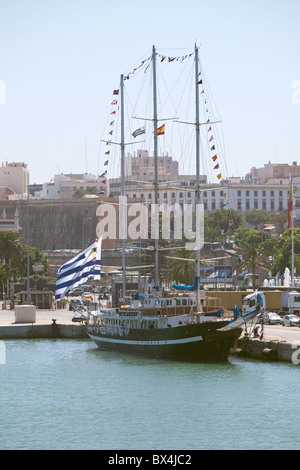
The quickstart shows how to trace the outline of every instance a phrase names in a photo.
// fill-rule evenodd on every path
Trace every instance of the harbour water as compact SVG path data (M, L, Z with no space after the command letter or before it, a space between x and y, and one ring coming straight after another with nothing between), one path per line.
M227 364L197 364L152 360L114 353L102 352L89 340L6 340L5 344L5 360L0 365L1 388L0 421L0 449L5 450L85 450L89 449L108 450L151 450L160 449L171 450L300 449L299 427L300 415L298 401L299 367L293 364L283 363L271 363L231 357Z

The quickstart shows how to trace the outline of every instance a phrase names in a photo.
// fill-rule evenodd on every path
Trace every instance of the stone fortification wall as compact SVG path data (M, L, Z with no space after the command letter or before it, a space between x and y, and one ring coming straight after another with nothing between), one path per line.
M94 239L96 235L95 231L97 223L96 210L98 206L98 199L83 199L77 200L74 199L70 200L30 200L28 208L26 200L10 201L0 201L0 218L3 218L3 211L5 208L6 219L15 219L17 209L19 225L23 243L27 243L28 238L27 221L27 209L29 212L29 244L36 247L41 250L72 249L81 249L83 245L88 246Z

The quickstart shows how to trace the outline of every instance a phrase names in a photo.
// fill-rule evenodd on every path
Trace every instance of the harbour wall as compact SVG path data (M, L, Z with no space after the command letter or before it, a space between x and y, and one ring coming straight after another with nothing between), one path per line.
M233 356L269 361L288 362L298 365L300 362L300 340L292 342L289 342L285 340L278 340L274 339L270 340L261 340L258 338L250 338L245 337L237 339L231 351L230 355Z
M54 322L51 324L25 324L27 325L17 324L0 327L0 340L7 339L37 339L72 338L88 338L86 331L86 325L81 324L67 325L57 324Z

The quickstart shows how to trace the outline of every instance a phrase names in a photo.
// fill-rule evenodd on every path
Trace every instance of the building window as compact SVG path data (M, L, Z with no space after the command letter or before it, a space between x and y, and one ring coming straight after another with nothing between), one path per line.
M238 196L241 197L241 190L238 190L237 193Z
M246 197L249 197L250 193L249 190L246 190Z
M265 197L266 197L266 192L264 189L262 192L262 196Z
M248 200L246 200L246 210L250 210L250 201Z

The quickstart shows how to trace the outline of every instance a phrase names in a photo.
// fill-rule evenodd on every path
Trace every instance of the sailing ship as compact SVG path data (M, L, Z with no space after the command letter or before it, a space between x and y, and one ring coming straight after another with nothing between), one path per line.
M158 238L155 239L155 287L153 295L132 295L127 304L125 285L125 236L122 240L123 288L123 304L119 308L109 309L101 309L97 312L90 312L87 325L87 333L100 349L131 353L155 358L183 360L202 362L213 361L226 361L233 343L242 333L244 324L256 316L259 312L261 307L259 302L253 310L245 316L233 321L223 319L223 312L221 308L211 308L205 304L205 299L201 298L200 283L200 248L196 246L196 275L194 285L190 286L172 285L175 290L183 292L176 295L163 296L159 288L158 251ZM198 68L198 49L195 44L196 114L196 120L194 124L196 129L196 204L200 204L199 128L200 130L199 113ZM155 169L154 180L155 202L158 203L157 152L157 128L158 122L156 100L156 53L154 45L152 51L153 85L153 103L154 155ZM125 176L124 169L124 114L123 110L124 78L121 74L120 88L121 108L121 158L122 196L125 196L124 183Z

